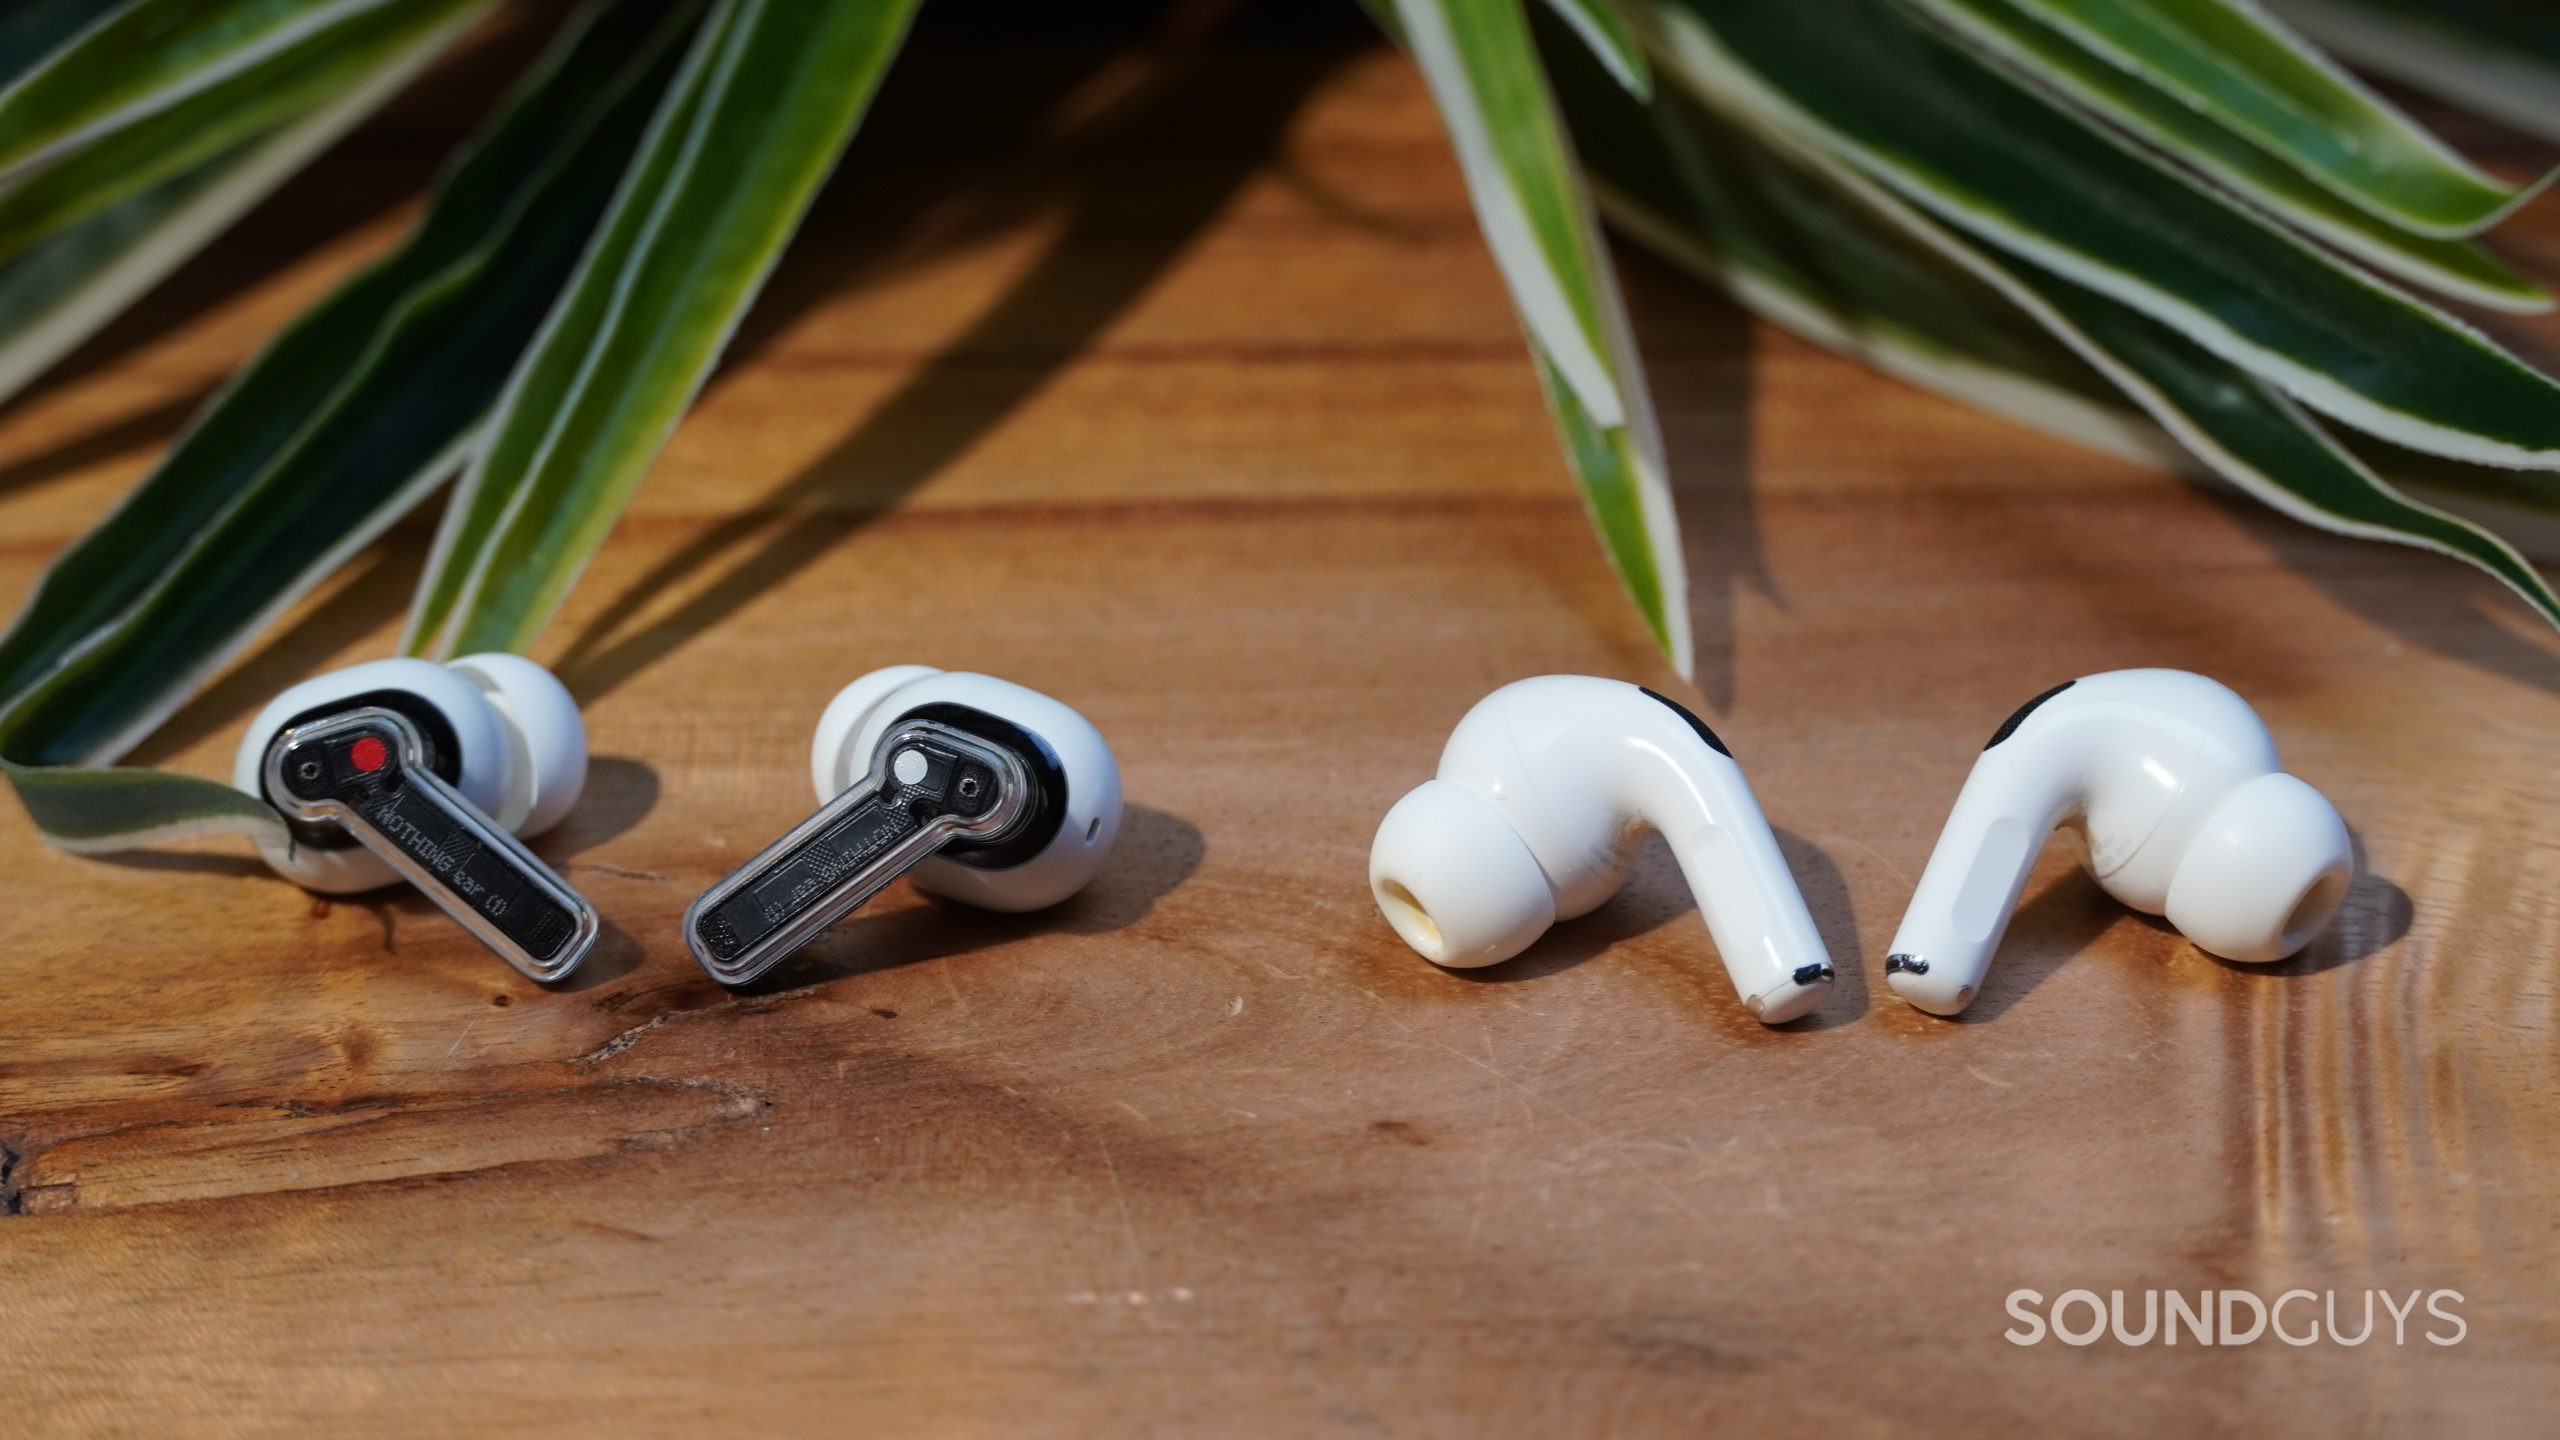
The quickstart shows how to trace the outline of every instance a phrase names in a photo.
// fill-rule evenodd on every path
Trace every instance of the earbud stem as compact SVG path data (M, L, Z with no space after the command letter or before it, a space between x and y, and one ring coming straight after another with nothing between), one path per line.
M532 980L550 984L570 975L591 949L601 928L594 908L502 827L458 793L423 762L423 740L408 718L386 708L368 706L289 728L269 747L264 776L268 798L295 820L335 824L385 861L453 918Z
M1757 803L1748 803L1748 813L1719 814L1683 836L1667 836L1738 995L1757 1018L1773 1026L1809 1013L1828 995L1835 973L1816 926ZM1747 803L1750 791L1737 785L1736 794ZM1723 797L1724 807L1736 807L1735 797Z
M727 986L749 984L872 897L917 863L958 840L997 840L1020 820L1028 807L1031 780L1021 760L1009 750L937 721L910 719L891 730L880 742L866 775L688 906L683 927L688 946L707 972Z
M1986 756L1966 785L1928 861L1903 920L1890 945L1886 966L1888 984L1911 1005L1938 1015L1956 1015L1976 997L2039 854L2060 819L2062 801L2050 784L1984 783L1981 771L2001 763Z

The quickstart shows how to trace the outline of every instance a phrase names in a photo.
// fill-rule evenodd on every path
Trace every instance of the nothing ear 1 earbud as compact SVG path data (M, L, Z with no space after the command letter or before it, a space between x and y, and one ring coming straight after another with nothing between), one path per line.
M820 718L810 755L819 810L693 902L683 919L686 942L707 973L728 986L752 982L904 873L927 893L996 911L1030 911L1062 902L1091 880L1116 839L1123 807L1117 764L1099 732L1077 712L1046 695L988 676L909 665L873 671L841 690Z
M1654 691L1608 679L1551 675L1509 684L1482 700L1462 719L1443 752L1436 778L1409 793L1388 812L1372 845L1369 880L1376 903L1401 937L1428 960L1452 968L1492 965L1521 953L1555 922L1592 911L1621 888L1646 827L1663 834L1691 888L1737 992L1754 1015L1772 1025L1807 1015L1825 999L1835 976L1824 945L1755 797L1725 745L1695 714Z
M303 682L278 695L253 721L235 758L234 785L273 804L287 820L285 835L259 842L263 856L277 872L320 894L350 894L406 879L528 977L547 983L567 977L591 949L600 928L594 908L519 842L549 829L573 806L585 782L586 738L576 702L550 671L517 656L485 653L442 664L416 658L366 662Z
M2334 807L2310 785L2281 771L2272 737L2253 709L2229 688L2203 676L2175 670L2126 670L2072 680L2031 700L1998 728L1969 775L1889 949L1887 983L1910 1004L1935 1014L1956 1015L1975 997L2044 841L2059 825L2074 840L2084 867L2112 897L2144 913L2160 914L2199 947L2234 962L2271 962L2296 953L2325 927L2338 909L2354 873L2349 833Z

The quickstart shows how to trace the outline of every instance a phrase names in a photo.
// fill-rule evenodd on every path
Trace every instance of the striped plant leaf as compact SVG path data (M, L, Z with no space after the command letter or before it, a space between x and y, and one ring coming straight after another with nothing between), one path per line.
M307 49L367 13L402 9L402 0L124 0L120 3L73 3L50 0L5 23L25 35L0 32L0 47L16 42L31 58L12 68L0 93L0 185L13 184L35 169L203 93L252 73L294 50Z
M1676 0L1664 6L1665 67L1720 108L1804 136L1954 227L2140 311L2326 414L2402 445L2484 464L2560 468L2560 386L2449 317L2326 254L2038 94L1881 0Z
M489 438L447 511L412 612L407 649L440 653L524 648L552 614L605 536L704 379L862 115L904 36L917 0L719 0L668 92L591 248L506 388Z
M0 260L11 259L99 212L208 162L314 108L423 45L440 48L489 9L494 0L406 0L402 4L360 7L286 48L175 97L129 107L124 122L100 131L84 126L73 133L85 143L67 152L56 142L38 147L43 164L21 163L0 190ZM31 86L51 72L49 68L24 79Z
M2184 454L2108 382L1990 287L1666 88L1650 110L1616 117L1650 123L1613 127L1603 106L1633 111L1623 96L1578 90L1558 74L1569 120L1591 143L1598 196L1612 223L1663 258L1727 289L1741 304L1800 336L1946 397L2137 463L2176 467Z
M0 10L0 95L59 52L64 45L118 8L122 0L20 0Z
M2001 0L2002 5L2058 32L2107 64L2136 77L2215 124L2249 139L2332 193L2399 227L2437 236L2470 235L2494 223L2539 187L2511 187L2479 170L2253 4L2240 0Z
M2271 7L2343 58L2370 71L2400 81L2553 142L2560 143L2560 9L2539 0L2270 0Z
M2038 17L2048 6L2021 0L1907 0L1967 41L2237 193L2378 270L2470 303L2520 313L2551 309L2551 297L2542 287L2472 242L2416 233L2314 181L2308 174L2146 76Z
M1577 164L1554 109L1528 20L1518 0L1395 0L1393 24L1432 91L1464 173L1482 230L1528 332L1568 460L1609 558L1671 662L1685 677L1693 667L1686 574L1659 436L1616 280Z
M114 824L150 833L223 813L172 776L108 785L56 767L98 765L123 754L271 621L448 476L589 240L680 56L697 8L624 0L581 17L444 181L416 234L283 331L210 407L159 468L116 510L54 563L0 649L0 756L47 832L94 846ZM56 823L92 800L112 811L64 830Z
M67 354L407 84L442 52L448 36L431 31L326 102L280 128L93 214L0 268L0 401L14 394Z
M2283 514L2335 533L2420 547L2466 561L2503 582L2554 625L2560 625L2560 597L2511 546L2478 525L2406 496L2334 437L2299 405L2263 380L2209 354L2143 313L2048 270L2001 255L1942 223L1884 185L1831 155L1819 132L1792 130L1757 115L1735 116L1871 211L1991 285L2109 379L2213 472Z
M1651 71L1641 41L1617 7L1616 0L1547 0L1547 9L1564 23L1620 86L1641 98L1650 96L1652 85Z

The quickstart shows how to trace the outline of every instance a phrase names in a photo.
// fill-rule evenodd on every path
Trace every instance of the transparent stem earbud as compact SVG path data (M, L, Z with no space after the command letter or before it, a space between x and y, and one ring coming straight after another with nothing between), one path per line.
M389 708L367 706L288 727L268 747L263 773L267 796L290 820L340 828L382 859L511 964L537 982L556 982L571 973L591 949L601 928L594 908L508 832L439 777L425 761L425 744L411 720Z
M938 721L911 718L892 727L876 747L869 770L843 792L692 903L684 918L684 935L693 954L713 977L731 986L752 982L915 865L952 844L996 843L1022 823L1029 810L1033 782L1025 764L1011 749Z

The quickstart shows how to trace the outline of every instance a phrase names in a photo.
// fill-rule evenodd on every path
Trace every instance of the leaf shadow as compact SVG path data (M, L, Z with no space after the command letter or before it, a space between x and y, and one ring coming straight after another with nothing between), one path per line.
M1737 703L1738 602L1746 589L1783 602L1762 550L1754 468L1755 327L1752 318L1729 298L1632 245L1613 246L1650 381L1657 397L1681 545L1692 566L1689 605L1695 654L1694 682L1716 713L1730 714Z
M173 439L213 391L212 385L198 386L172 399L125 416L0 467L0 498L78 472L129 453Z
M825 455L652 567L603 609L572 641L557 668L584 700L603 695L814 562L947 466L1049 384L1164 273L1273 154L1304 98L1352 52L1335 45L1283 48L1283 62L1244 70L1209 63L1199 47L1177 44L1156 58L1134 97L1110 109L1089 135L1045 163L1068 208L1060 234L1004 294ZM1149 192L1142 224L1134 224L1111 201L1114 176L1161 151L1169 132L1208 163L1186 172L1186 183ZM654 599L740 551L716 578L665 615L616 640Z
M2560 639L2550 635L2544 621L2502 586L2459 560L2409 547L2327 533L2281 515L2220 485L2205 485L2206 494L2296 573L2368 622L2420 648L2547 694L2560 695ZM2524 628L2512 628L2490 612L2491 605L2510 605Z

